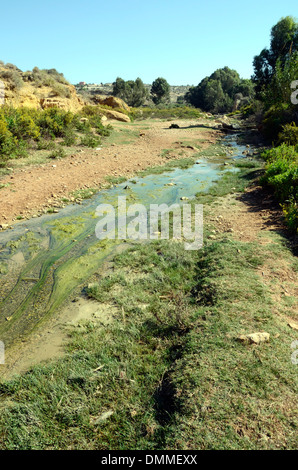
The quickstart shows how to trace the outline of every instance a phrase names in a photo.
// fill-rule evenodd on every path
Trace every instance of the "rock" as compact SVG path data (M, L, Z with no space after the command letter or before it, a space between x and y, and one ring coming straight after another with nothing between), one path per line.
M117 111L108 110L104 110L105 116L110 119L114 119L123 122L131 122L130 118L127 115Z
M270 334L265 332L258 332L254 333L245 335L240 335L237 339L242 342L246 343L255 344L259 344L263 342L269 342L270 338Z
M288 324L289 327L290 325L290 329L291 328L298 331L298 323L292 322L294 321L289 321Z
M1 230L5 230L9 228L9 224L0 224L0 228Z
M109 410L103 413L97 418L90 419L91 424L96 425L97 425L105 421L111 416L112 416L114 412L111 410Z
M222 125L223 129L228 130L238 130L240 129L240 125L238 124L229 124L225 122L223 122Z
M117 97L111 96L113 95L108 96L104 95L96 95L93 97L93 101L97 104L106 105L104 106L109 106L112 108L118 108L123 109L130 112L130 108L125 101Z
M88 289L95 288L99 287L99 284L97 283L89 283L88 285Z

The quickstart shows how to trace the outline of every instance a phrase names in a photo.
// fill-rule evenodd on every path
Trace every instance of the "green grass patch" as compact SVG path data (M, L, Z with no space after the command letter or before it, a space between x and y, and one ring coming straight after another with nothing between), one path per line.
M115 185L120 184L128 180L127 179L127 178L123 176L106 176L105 179L109 184Z
M257 244L246 244L229 240L206 244L204 249L196 253L185 251L183 244L166 241L136 245L114 258L114 269L86 291L87 295L99 302L99 308L109 305L115 313L112 321L104 327L96 321L88 321L73 329L67 356L46 366L35 367L23 376L1 384L0 446L4 449L144 449L255 449L294 448L296 431L294 412L297 390L296 371L290 360L292 334L272 313L272 301L266 287L261 283L255 269L262 264L266 255ZM237 341L238 334L264 330L271 334L271 341L258 347L245 345Z
M202 112L198 109L185 106L168 106L170 107L161 108L157 107L151 108L147 107L141 108L132 108L129 114L130 118L133 120L157 119L188 119L193 118L197 119L202 117Z

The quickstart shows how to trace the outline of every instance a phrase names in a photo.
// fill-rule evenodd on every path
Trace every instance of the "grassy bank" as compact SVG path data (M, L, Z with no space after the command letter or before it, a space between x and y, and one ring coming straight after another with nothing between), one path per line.
M101 277L95 274L85 286L81 294L97 302L101 311L107 313L105 320L93 319L71 329L66 355L60 360L35 367L24 375L0 384L0 448L5 449L252 449L295 448L297 425L294 413L297 394L297 367L290 361L293 332L282 318L290 298L281 303L275 301L268 286L262 282L258 271L269 261L276 266L281 258L290 265L296 262L281 236L272 233L269 244L261 245L259 241L247 243L237 241L229 234L217 234L216 240L208 238L213 226L208 217L219 197L241 190L258 176L258 168L242 168L239 173L227 173L207 195L197 194L197 201L205 203L205 246L197 252L185 251L183 242L157 241L144 244L136 243L113 259L113 269ZM254 345L239 342L239 335L263 330L270 334L270 342Z

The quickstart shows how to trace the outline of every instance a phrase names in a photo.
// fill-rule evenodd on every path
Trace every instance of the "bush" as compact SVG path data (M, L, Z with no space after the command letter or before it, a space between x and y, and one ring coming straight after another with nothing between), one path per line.
M50 108L41 112L38 120L38 124L41 129L42 135L46 136L57 137L64 137L66 131L72 124L74 120L74 114L68 111L62 110L58 108Z
M101 112L94 106L89 112L90 116L87 121L81 121L83 115L74 113L57 108L51 108L44 110L39 110L28 108L15 108L7 106L3 106L0 110L0 165L5 166L7 160L10 158L22 157L27 156L27 148L31 148L39 150L54 150L50 156L52 158L57 158L65 156L63 148L55 149L55 138L63 138L61 145L70 146L77 144L76 130L82 132L86 135L81 138L80 145L87 146L93 148L101 144L101 139L92 132L92 126L98 135L105 136L109 135L112 128L111 126L104 127L101 122Z
M0 166L5 166L7 160L9 155L13 153L17 146L17 140L8 129L6 121L2 118L1 114L0 113Z
M64 151L63 147L58 147L57 149L53 150L49 156L49 158L55 159L58 158L64 158L66 156L65 149Z
M8 124L9 129L15 137L19 140L29 140L31 137L34 141L39 138L40 132L39 126L35 123L34 118L35 120L34 112L32 113L30 109L23 108L17 109L11 107L7 107L5 111L6 120Z
M0 79L4 80L8 82L9 86L12 90L17 90L21 88L24 84L24 83L19 73L15 70L4 70L0 72Z
M54 141L42 138L39 138L37 142L37 150L53 150L55 147L55 145Z
M171 106L165 107L164 105L161 107L156 107L152 108L148 107L142 108L132 108L128 116L133 120L142 120L150 118L169 119L173 119L186 118L184 119L193 118L199 118L203 116L200 110L192 107L186 106Z
M90 134L86 134L85 136L81 138L81 142L80 145L92 148L94 148L101 144L101 140L93 134L91 132Z
M290 123L292 124L287 124L283 126L282 127L282 131L279 133L278 138L278 143L280 144L285 143L290 146L296 146L298 143L298 128L295 123L295 122Z
M295 119L293 107L286 103L281 104L273 106L265 113L261 128L261 131L267 139L274 143L277 143L278 136L280 132L282 132L284 126L291 123Z
M298 198L298 145L294 146L287 146L285 143L280 146L272 149L262 154L262 156L267 162L265 174L261 179L261 183L270 185L274 190L278 200L282 203L282 207L288 224L291 230L297 231L298 227L298 212L297 208Z
M70 128L65 131L64 141L63 139L62 145L69 146L75 145L77 139L75 134L71 128Z

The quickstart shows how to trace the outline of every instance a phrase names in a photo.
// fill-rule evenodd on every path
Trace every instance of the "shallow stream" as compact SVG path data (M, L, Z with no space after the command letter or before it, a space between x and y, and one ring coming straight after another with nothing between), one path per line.
M80 205L69 205L57 214L49 214L16 224L12 229L0 232L0 338L7 346L31 331L50 315L54 313L76 288L82 284L101 266L103 262L123 240L99 240L95 234L95 228L99 219L95 212L98 204L117 204L118 196L126 196L128 204L140 203L147 207L151 204L168 204L181 203L184 198L192 199L197 192L207 191L214 182L226 171L238 171L232 166L235 160L242 158L245 147L237 144L235 134L227 137L222 141L228 150L233 149L234 153L226 157L217 157L210 159L200 159L188 169L177 169L157 175L133 178L112 188L100 191L90 199L86 200Z

